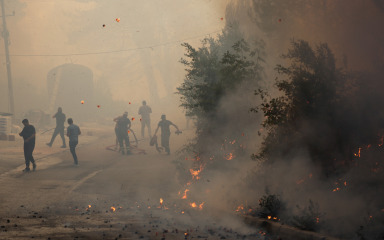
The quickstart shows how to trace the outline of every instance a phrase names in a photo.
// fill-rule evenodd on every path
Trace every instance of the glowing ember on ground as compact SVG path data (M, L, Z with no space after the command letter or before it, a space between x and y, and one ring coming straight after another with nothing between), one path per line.
M354 156L359 157L361 156L361 149L363 148L358 148L358 153L354 153Z
M304 182L304 179L299 179L301 180L296 181L296 185L297 183L298 185Z
M266 233L262 231L259 231L259 234L262 235L266 235Z
M199 175L202 170L203 170L203 166L201 165L200 164L200 169L196 170L191 169L189 170L192 176L192 180L193 179L197 180L201 178L200 177Z
M84 100L83 101L82 99L81 104L84 104Z
M116 22L120 22L120 18L116 18L116 20L115 18Z
M225 158L227 159L225 160L232 160L234 156L232 155L234 154L230 153L228 154L227 154Z
M182 197L182 199L187 199L187 193L189 190L190 189L186 189L184 192L184 193Z
M240 205L240 207L239 205L235 211L238 212L243 211L244 210L244 206L242 205Z
M136 118L132 117L132 121L136 120L134 119Z

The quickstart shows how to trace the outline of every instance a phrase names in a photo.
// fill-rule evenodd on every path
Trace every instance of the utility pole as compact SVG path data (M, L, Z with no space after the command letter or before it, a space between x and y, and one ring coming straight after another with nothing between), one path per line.
M8 86L9 104L9 108L10 112L12 115L12 123L15 117L14 104L13 89L12 80L11 69L11 65L8 45L9 47L9 33L6 26L6 18L4 4L4 0L0 0L2 11L2 16L3 30L2 34L4 38L4 42L6 59L6 65L8 81Z

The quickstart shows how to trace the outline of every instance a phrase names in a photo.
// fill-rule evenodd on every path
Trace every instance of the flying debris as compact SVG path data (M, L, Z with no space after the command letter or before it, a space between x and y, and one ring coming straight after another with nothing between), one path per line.
M105 23L104 25L103 23L102 27L106 27Z

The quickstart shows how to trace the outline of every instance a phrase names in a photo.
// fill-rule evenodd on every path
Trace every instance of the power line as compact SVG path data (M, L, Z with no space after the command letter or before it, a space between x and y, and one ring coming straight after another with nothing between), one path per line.
M16 57L54 57L75 56L96 55L105 54L118 53L122 52L126 52L145 49L149 49L157 47L169 45L182 42L193 39L201 38L202 37L221 32L223 30L216 30L216 31L197 36L192 37L184 39L158 44L153 45L149 46L133 48L118 50L105 51L95 52L81 53L61 54L13 54L9 56Z

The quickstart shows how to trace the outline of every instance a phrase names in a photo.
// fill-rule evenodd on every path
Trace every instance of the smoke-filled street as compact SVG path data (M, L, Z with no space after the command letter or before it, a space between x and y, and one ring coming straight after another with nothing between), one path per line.
M160 154L145 140L138 143L142 154L122 155L114 151L114 138L104 130L93 129L93 136L85 140L78 150L79 166L74 166L68 150L62 150L54 153L46 146L36 159L37 168L35 172L25 174L20 171L20 166L15 167L15 163L3 172L0 177L1 185L1 229L0 238L5 239L139 239L186 239L194 238L219 239L223 236L231 237L246 236L247 232L235 232L231 225L222 225L220 217L213 219L202 218L201 212L190 207L181 201L176 201L180 187L177 183L175 166L171 162L171 158L164 154ZM192 131L186 131L184 135L174 136L172 143L178 149ZM17 158L21 157L21 153L14 152L12 157ZM199 221L192 220L199 217ZM229 230L222 230L225 226ZM41 138L39 143L45 141Z

